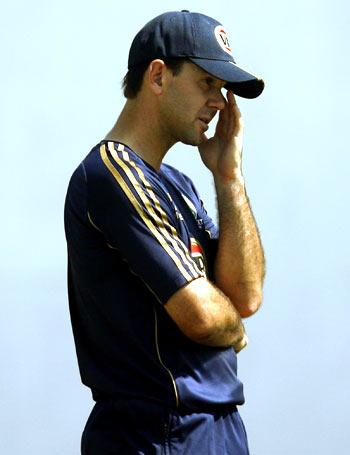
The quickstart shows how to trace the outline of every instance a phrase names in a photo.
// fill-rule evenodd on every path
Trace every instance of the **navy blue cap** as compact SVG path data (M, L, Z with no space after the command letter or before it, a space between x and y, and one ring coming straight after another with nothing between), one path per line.
M129 69L143 63L149 62L155 59L180 58L187 58L205 71L217 78L227 82L225 87L237 95L246 98L255 98L260 95L264 88L264 81L239 67L233 58L227 34L223 26L217 20L202 14L184 10L180 12L168 12L154 18L141 29L135 37L130 48L128 64Z

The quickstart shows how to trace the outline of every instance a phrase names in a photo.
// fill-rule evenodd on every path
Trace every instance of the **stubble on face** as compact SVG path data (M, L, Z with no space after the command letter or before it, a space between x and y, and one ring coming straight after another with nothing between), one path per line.
M173 77L172 84L168 87L165 99L161 107L161 121L167 132L171 137L173 143L181 142L187 145L197 146L201 144L205 138L204 133L208 128L208 124L215 114L215 110L206 107L207 98L203 93L198 84L198 71L193 63L185 63L180 74Z

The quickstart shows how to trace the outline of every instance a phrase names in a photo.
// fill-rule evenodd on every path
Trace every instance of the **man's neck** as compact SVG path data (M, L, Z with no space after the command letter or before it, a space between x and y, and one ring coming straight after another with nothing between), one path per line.
M168 150L174 143L162 133L159 120L156 115L145 102L141 102L136 100L128 100L125 105L116 123L110 132L106 135L105 139L117 142L121 142L129 147L156 170L159 171L163 159Z

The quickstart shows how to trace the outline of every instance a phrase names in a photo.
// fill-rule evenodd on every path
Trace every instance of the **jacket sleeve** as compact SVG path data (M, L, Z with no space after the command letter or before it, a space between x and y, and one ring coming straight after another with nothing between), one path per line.
M107 246L118 251L121 256L128 264L132 272L137 275L158 298L162 303L166 303L169 298L175 291L189 282L203 275L192 258L185 240L181 238L177 226L178 221L172 204L156 172L140 160L136 160L122 146L117 148L113 142L101 143L97 165L92 169L88 169L87 173L88 195L88 217L92 226L100 231L105 238Z

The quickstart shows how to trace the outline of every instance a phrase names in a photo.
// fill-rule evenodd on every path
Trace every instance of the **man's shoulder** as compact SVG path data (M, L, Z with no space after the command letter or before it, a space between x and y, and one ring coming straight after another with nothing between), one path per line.
M106 167L103 161L103 142L101 141L93 147L88 153L80 162L72 173L69 182L67 192L67 199L71 199L82 200L95 193L104 194L108 188L110 178L108 169Z
M101 143L99 143L93 147L88 153L88 154L84 156L78 164L75 169L72 173L71 179L83 178L83 180L87 181L87 170L92 171L99 169L96 165L99 160L99 151Z
M105 147L104 141L100 141L100 142L93 146L89 153L85 157L80 164L84 167L86 174L99 175L104 168L103 163L103 154Z
M123 160L122 156L117 155L117 147L112 147L110 143L105 140L102 140L95 145L94 145L87 155L82 160L73 174L72 178L79 174L84 176L84 179L89 188L96 186L103 185L103 182L107 183L114 180L118 171L118 162Z

